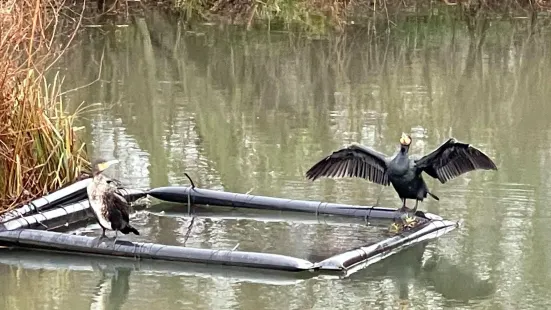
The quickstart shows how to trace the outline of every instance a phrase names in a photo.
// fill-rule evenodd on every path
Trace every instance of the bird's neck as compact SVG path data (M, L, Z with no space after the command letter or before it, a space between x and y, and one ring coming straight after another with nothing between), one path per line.
M102 174L97 174L93 176L94 183L95 182L97 183L102 182L106 182L107 178Z
M401 145L400 152L400 154L405 155L407 155L409 150L409 146L405 145Z

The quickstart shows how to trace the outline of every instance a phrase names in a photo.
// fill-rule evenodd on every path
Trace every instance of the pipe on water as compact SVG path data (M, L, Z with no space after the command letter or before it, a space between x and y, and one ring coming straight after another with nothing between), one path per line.
M95 216L89 207L89 203L88 198L84 197L86 199L69 204L58 206L39 213L25 216L19 216L13 219L6 221L0 223L0 230L13 230L26 228L29 229L33 229L50 230L65 226L66 227L70 225L85 221ZM136 200L137 198L145 196L144 192L139 190L123 189L118 191L129 201Z
M62 188L49 194L34 200L29 203L0 215L0 223L7 222L17 218L20 218L27 215L44 211L50 208L84 199L87 197L87 193L86 188L91 181L90 177L86 179L81 180Z
M412 229L370 245L357 248L328 258L315 264L322 270L337 270L346 271L350 275L354 269L362 269L389 256L394 254L409 246L433 239L437 238L457 228L458 223L446 220L435 220L433 221L426 221L421 223Z
M315 269L314 264L306 260L283 255L275 254L226 250L205 249L174 246L150 243L133 242L118 240L114 244L111 238L100 242L100 239L86 236L80 236L48 231L41 231L29 229L21 229L13 231L0 231L0 244L4 246L14 246L38 250L61 251L68 253L102 255L141 259L148 259L213 264L278 270L291 271L306 271Z
M98 255L129 258L221 265L299 272L300 271L339 271L349 275L372 264L415 244L436 238L456 228L456 223L449 221L427 221L410 230L373 244L361 247L344 252L315 263L299 258L276 254L230 250L205 249L118 240L114 244L112 239L102 239L85 236L79 236L62 233L29 229L5 230L0 232L0 245L18 247L29 249L62 252L71 254L90 255Z
M354 217L359 217L367 220L372 219L392 219L395 215L396 209L368 206L351 205L325 202L298 200L244 194L203 189L188 187L181 187L172 186L152 189L146 192L152 197L169 202L187 203L189 197L191 204L224 206L226 207L256 209L280 211L289 211L313 213L321 215L334 215ZM430 220L435 219L441 220L442 218L433 214L418 211L416 215Z
M302 259L278 254L192 248L149 243L136 243L120 240L114 244L110 241L102 242L97 238L73 235L36 229L52 229L86 220L93 215L89 207L89 203L86 199L78 202L52 208L40 213L27 216L21 216L0 224L0 245L77 254L89 254L120 257L235 266L291 271L310 271L323 270L350 273L363 268L414 244L438 237L456 228L457 223L441 219L438 215L428 214L421 217L419 224L410 230L373 244L351 250L328 258L316 263ZM224 192L186 187L163 187L147 191L150 196L167 201L187 203L189 198L192 204L213 205L237 208L301 212L319 215L335 215L373 219L390 219L394 217L395 209L287 199ZM122 194L134 199L145 196L145 192L126 189L120 189ZM67 201L56 192L56 201ZM80 190L75 186L76 191Z
M308 272L290 272L242 267L225 268L221 265L160 261L153 260L145 261L136 261L128 259L122 259L115 257L110 257L87 255L88 256L63 253L48 253L17 249L2 249L0 253L0 264L16 266L31 270L58 270L63 269L72 271L89 272L99 269L106 272L115 272L116 270L127 269L139 274L150 276L162 276L167 275L206 278L222 278L233 283L239 283L243 282L272 285L294 285L316 276L316 273ZM339 278L334 275L326 278Z
M3 223L32 214L36 214L65 204L70 204L87 198L87 187L90 183L92 179L88 178L76 182L44 196L34 200L29 203L0 215L0 223ZM129 202L133 202L142 197L147 195L145 191L133 189L119 188L118 190Z

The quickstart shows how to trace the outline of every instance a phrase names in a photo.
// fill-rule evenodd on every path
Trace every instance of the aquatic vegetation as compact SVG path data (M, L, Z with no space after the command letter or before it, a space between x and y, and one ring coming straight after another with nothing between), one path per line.
M546 16L551 9L551 0L530 1L526 0L515 0L499 1L491 0L463 1L443 0L439 1L393 0L357 1L345 0L188 0L156 1L144 0L138 5L119 0L104 0L96 2L98 10L87 11L93 15L108 13L127 20L129 15L139 15L146 11L162 8L180 17L188 24L193 24L198 21L215 22L243 25L248 29L259 28L270 30L297 30L317 34L325 34L332 30L343 31L350 25L363 25L377 34L393 28L405 17L426 18L433 16L451 15L455 19L465 20L469 28L474 28L478 19L511 17L534 18L541 15ZM74 3L78 6L86 2L81 0ZM377 29L380 24L384 29Z
M63 46L59 49L59 42L54 42L55 31L58 27L58 12L52 2L45 2L41 0L3 1L0 11L0 203L1 212L57 189L77 179L88 166L85 149L85 144L80 142L76 134L75 121L77 113L73 114L66 113L61 98L60 86L63 80L57 75L51 81L43 75L63 51Z
M246 24L248 28L253 26L255 20L267 21L267 24L273 28L287 27L295 25L299 27L315 30L322 31L328 26L340 26L343 21L342 16L350 1L348 0L314 0L316 1L304 0L297 1L291 0L277 0L255 1L243 0L239 1L225 0L201 0L183 1L175 0L175 6L176 10L182 11L187 19L201 18L202 19L223 19L231 21L233 23Z
M267 25L271 28L300 28L315 32L323 32L329 29L343 29L346 25L359 23L368 24L373 21L386 21L390 27L396 17L406 15L426 15L439 14L443 9L450 8L459 17L470 19L481 17L486 17L490 14L513 17L530 15L531 13L549 11L551 7L551 1L536 1L520 0L496 1L489 0L471 1L456 1L444 0L440 1L394 0L358 1L342 0L253 0L194 0L188 1L174 0L174 8L184 13L186 19L227 19L233 23L244 24L249 28L255 25Z

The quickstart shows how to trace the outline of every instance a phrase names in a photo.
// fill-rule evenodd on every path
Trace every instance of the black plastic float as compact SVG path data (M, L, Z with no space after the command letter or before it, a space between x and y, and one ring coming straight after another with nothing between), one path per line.
M41 231L28 229L0 232L0 243L5 246L15 246L40 250L60 251L77 254L89 254L114 256L138 259L147 259L188 262L226 265L292 271L305 271L314 269L314 264L306 260L283 255L263 253L223 250L193 248L118 240L115 244L112 239L105 239L101 240L96 237L80 236L48 231Z
M26 250L0 249L0 265L11 266L28 270L66 270L83 272L101 272L108 280L108 276L115 277L121 281L128 281L122 277L128 277L132 274L146 275L150 277L171 275L176 276L207 278L221 278L230 283L251 283L273 285L295 285L314 277L326 279L339 279L341 275L333 273L303 272L290 272L240 267L226 268L222 265L161 261L138 261L107 256L77 255L62 253L48 253ZM362 281L379 280L381 276L394 281L401 291L407 293L409 289L408 285L414 278L417 284L426 285L429 290L433 290L453 300L469 300L483 298L495 293L495 283L488 279L482 280L469 266L460 266L444 257L437 254L434 249L427 251L427 242L420 242L401 252L400 256L391 256L370 269L368 273L362 274ZM448 285L452 277L456 284Z
M454 222L446 220L434 220L421 223L414 228L371 245L361 247L342 253L330 257L316 264L317 267L323 270L335 270L346 271L348 275L353 273L398 252L411 245L439 237L455 229L458 224Z
M4 223L9 221L29 215L43 212L52 208L56 208L60 206L77 202L87 198L87 185L91 182L92 178L88 178L76 182L40 198L34 200L29 203L0 215L0 223ZM128 201L132 202L142 197L146 196L146 192L139 190L134 190L121 188L119 190L125 197Z
M62 226L67 226L77 222L79 222L92 216L89 206L88 200L82 200L82 201L48 210L37 214L16 218L0 224L0 231L7 230L16 230L24 228L31 229L50 230L58 228Z
M147 194L155 198L169 202L188 203L188 197L191 204L223 206L227 207L256 209L313 213L321 215L334 215L365 218L366 219L392 219L396 214L396 209L368 206L351 205L325 202L298 200L235 193L188 187L175 187L162 187L149 190ZM416 215L430 219L443 219L437 215L425 213L418 211Z
M114 243L112 239L105 239L101 240L96 237L80 236L48 231L43 231L28 229L22 229L0 232L0 244L4 246L12 246L30 249L48 251L60 251L71 254L112 256L139 259L160 260L234 266L298 272L303 271L344 271L349 275L405 248L411 245L440 236L456 228L456 223L444 220L436 220L423 223L408 231L385 240L330 257L320 262L315 263L299 258L284 255L233 250L215 249L203 249L119 240Z
M0 215L0 221L5 222L31 214L46 210L60 205L78 201L87 198L87 193L86 189L92 178L81 180L58 190L50 194L34 200L29 203Z
M25 216L20 216L0 223L0 231L4 230L29 229L52 230L61 227L67 226L86 221L94 216L90 208L88 199L86 199L69 204L59 205L54 208L50 208L45 211L38 213ZM122 189L118 191L129 200L136 200L136 197L145 196L145 192L138 190Z
M114 244L112 239L105 239L100 242L98 238L46 231L85 221L93 216L87 199L63 205L63 202L72 201L83 192L85 182L79 181L77 186L63 188L64 196L57 192L52 196L45 197L45 202L40 213L32 214L35 210L31 208L27 213L32 215L23 216L22 210L10 220L5 220L0 225L0 246L17 247L26 249L51 251L82 255L93 255L207 264L258 268L285 271L341 271L348 275L415 244L436 238L456 228L458 223L445 220L434 214L418 212L419 223L416 227L378 242L370 244L315 262L284 255L221 249L203 249L119 240ZM194 205L206 205L210 213L217 209L208 206L224 207L278 211L291 211L321 215L345 216L366 219L393 219L396 209L375 207L355 206L342 204L277 198L234 193L187 187L163 187L146 191L150 196L163 200ZM119 189L130 202L147 194L139 190ZM58 203L54 208L52 200Z
M247 282L274 285L294 285L309 278L318 277L326 279L338 279L342 277L341 273L313 272L289 272L278 270L270 270L257 268L239 267L226 268L222 265L154 260L143 260L123 259L111 256L85 255L77 255L59 252L50 252L34 251L27 249L0 248L0 264L21 267L26 269L43 270L55 270L64 269L76 271L101 271L107 273L115 273L121 270L126 270L150 276L162 276L168 274L180 276L191 276L207 278L220 277L231 282ZM392 277L397 275L402 278L405 274L403 269L412 268L420 268L427 243L419 243L402 252L401 256L390 257L373 269L369 273L364 279L375 278L385 275Z
M335 226L355 224L365 224L364 218L357 218L326 215L316 215L311 213L297 212L275 212L264 210L242 209L232 209L225 207L195 205L192 210L192 214L188 215L187 213L181 212L181 206L169 206L166 204L159 204L148 208L148 212L152 215L162 217L182 218L187 216L189 217L206 218L214 220L222 220L239 221L243 220L256 221L266 223L282 222L291 223L298 223L304 225L310 225L325 224ZM374 226L388 226L388 220L373 221L373 220L369 222Z
M46 256L44 252L19 249L0 249L0 264L14 266L32 270L58 270L63 269L82 272L83 271L93 272L98 270L107 273L115 273L121 270L126 270L143 275L152 276L164 276L168 274L178 276L192 276L204 278L223 278L227 281L239 283L244 282L274 285L294 285L318 275L310 272L291 272L242 267L226 268L222 265L148 260L139 261L108 256L76 255L64 253L50 253ZM337 275L329 274L324 276L330 279L340 277Z

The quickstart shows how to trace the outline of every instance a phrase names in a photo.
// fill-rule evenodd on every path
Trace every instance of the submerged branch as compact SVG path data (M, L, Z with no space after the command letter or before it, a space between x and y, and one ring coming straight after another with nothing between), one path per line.
M196 217L194 216L193 216L188 227L187 226L187 231L184 238L183 245L184 246L185 246L191 234Z

